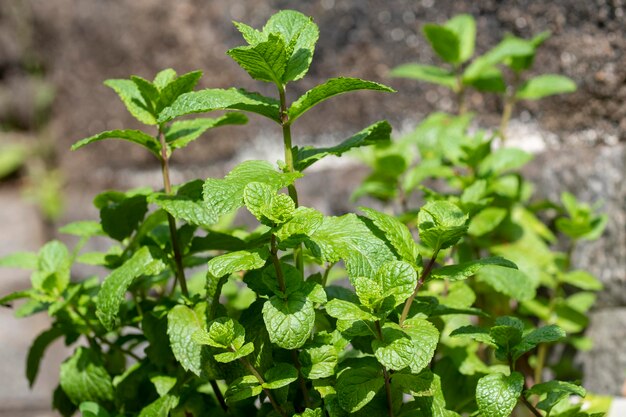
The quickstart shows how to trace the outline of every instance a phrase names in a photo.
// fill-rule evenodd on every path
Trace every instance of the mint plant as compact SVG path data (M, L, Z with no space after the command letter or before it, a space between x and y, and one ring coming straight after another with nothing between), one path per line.
M383 84L352 78L332 78L288 104L285 92L289 84L307 75L319 32L312 20L296 11L282 11L271 17L261 31L235 22L247 44L227 52L253 79L276 85L278 99L237 88L194 90L200 71L179 76L172 70L163 70L151 81L139 77L105 82L118 94L131 114L153 131L119 130L104 132L75 143L74 149L105 139L122 139L143 146L159 160L163 176L163 190L141 189L103 192L93 200L100 213L100 222L76 222L60 229L80 239L71 250L58 240L48 243L37 253L19 253L0 259L0 265L32 268L31 289L4 296L0 304L27 299L15 312L19 317L46 311L53 320L51 328L38 336L28 354L27 375L32 385L47 346L59 337L75 350L60 368L60 384L53 396L53 406L65 417L79 410L83 416L271 416L334 417L367 415L452 417L468 413L506 417L521 403L536 416L594 415L569 406L569 394L584 396L583 389L573 383L552 381L536 385L525 368L526 358L542 346L564 340L567 330L548 320L535 330L533 322L474 307L475 293L467 282L479 275L483 283L514 298L532 301L536 285L527 289L524 258L511 252L482 249L477 239L517 216L543 238L545 232L520 201L519 190L501 177L507 167L494 157L487 163L491 147L464 137L455 151L467 153L473 176L449 176L450 183L467 185L460 197L428 191L429 202L399 218L367 207L341 216L327 216L313 208L299 205L297 183L306 169L323 158L367 146L405 147L408 142L391 142L389 122L378 121L333 147L294 146L290 126L310 109L333 96L357 90L394 91ZM168 165L175 150L183 148L211 128L249 121L242 111L271 119L281 128L285 153L276 166L264 161L244 161L223 177L172 185ZM591 209L565 196L569 218L558 220L560 229L579 238L596 237L603 226ZM104 279L71 277L75 263L98 265L111 271ZM244 208L259 222L253 229L229 227L232 214ZM106 252L83 252L84 245L94 236L107 236L114 242ZM594 278L539 268L539 273L593 286ZM492 228L489 218L476 221L481 212L502 206L496 197L505 198L504 215ZM226 109L220 118L177 118ZM452 377L459 374L471 389L469 398ZM500 196L490 181L505 185L515 193ZM446 161L423 169L450 169Z

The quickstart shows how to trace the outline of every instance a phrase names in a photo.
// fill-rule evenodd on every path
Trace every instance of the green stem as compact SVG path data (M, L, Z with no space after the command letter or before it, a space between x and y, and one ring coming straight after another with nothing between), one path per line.
M439 250L438 250L433 253L432 258L422 272L418 280L415 288L413 292L410 296L405 303L401 316L399 320L399 324L401 327L408 316L411 305L417 295L418 291L422 287L432 270L436 261Z
M288 172L295 172L295 168L293 158L292 144L291 129L291 125L287 111L287 105L285 93L285 86L277 86L279 94L280 104L280 123L282 127L285 161ZM300 272L304 273L304 265L302 244L299 244L294 250L294 258L296 266ZM296 207L299 207L298 194L295 185L292 184L288 186L288 193L294 202Z
M456 91L457 97L457 101L458 115L461 116L465 114L467 110L466 106L465 97L465 86L463 85L462 76L461 66L456 67L457 78L457 87Z
M515 103L514 98L510 97L506 97L503 112L500 123L499 132L498 132L503 144L506 140L506 132L512 113Z
M177 235L176 221L170 213L167 213L169 227L172 246L176 268L176 278L181 288L182 293L185 297L189 296L182 259L182 255ZM171 186L169 170L169 157L167 151L167 145L161 128L159 126L158 139L161 145L161 155L160 159L161 163L164 190L166 194L171 194Z
M544 342L538 346L536 364L534 371L534 384L538 384L542 382L542 378L543 370L547 354L547 350L548 346Z
M383 372L385 383L386 397L387 395L388 417L394 417L393 408L393 403L392 398L390 377L388 372L385 366L381 364ZM382 331L379 319L375 323L377 335L378 339L382 341L383 339Z
M539 417L543 417L541 413L525 398L524 394L523 393L520 397L525 406L529 409L534 416Z
M242 363L251 373L257 380L261 385L265 384L265 380L252 364L251 364L247 358L243 357L244 358L239 358L240 363ZM273 397L270 391L266 388L262 388L269 400L274 409L283 417L287 417L286 413L283 409L276 401Z
M284 293L286 292L286 285L281 265L280 266L280 261L278 257L278 251L276 243L276 237L273 233L271 236L271 245L270 252L272 261L275 268L278 283L280 291Z
M326 287L328 279L330 272L334 265L336 265L336 262L332 262L334 263L329 263L323 274L321 286Z
M210 384L217 399L221 407L224 411L224 412L228 413L228 407L217 383L215 380L209 380Z

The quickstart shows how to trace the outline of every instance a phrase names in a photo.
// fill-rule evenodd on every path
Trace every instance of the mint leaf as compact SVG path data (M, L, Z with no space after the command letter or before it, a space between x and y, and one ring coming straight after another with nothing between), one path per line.
M269 255L269 250L265 247L256 249L237 251L218 256L212 259L208 263L208 272L216 277L220 277L244 270L251 270L258 269L264 266Z
M79 405L83 402L90 401L98 403L107 403L113 401L114 395L111 377L105 369L99 356L94 350L84 347L80 347L75 350L73 355L60 365L60 369L59 382L64 392L75 405Z
M380 367L373 367L370 361L361 360L362 365L348 368L341 372L338 377L336 385L337 395L341 408L348 412L352 413L361 409L371 401L384 384L384 379L382 375Z
M394 260L394 255L383 240L379 238L370 230L362 219L353 214L348 214L338 217L325 217L322 224L305 243L310 250L317 256L328 262L335 262L341 259L345 261L347 271L350 277L373 277L381 265L387 261Z
M247 375L233 381L229 386L225 394L226 401L230 403L239 401L259 395L263 389L256 378L252 375Z
M231 49L226 53L233 59L254 79L273 83L280 87L283 85L283 78L287 63L287 47L284 40L281 36L270 34L266 40L249 46L244 46Z
M305 378L313 380L330 377L335 374L335 368L338 362L338 355L337 351L333 346L327 345L321 345L302 349L299 354L299 360L301 364L301 369L302 373Z
M104 233L101 226L98 222L92 221L77 221L65 225L59 228L59 232L62 233L87 238L98 235L103 235Z
M37 268L38 260L38 254L30 252L16 252L0 258L0 267L29 269L33 270Z
M508 268L517 269L517 266L512 262L500 257L489 257L474 261L470 261L459 264L445 266L433 270L430 276L433 279L447 279L451 281L456 281L466 279L476 274L482 268L489 265L496 265Z
M267 35L243 23L239 22L232 22L237 29L242 35L248 44L256 44L264 41L267 39Z
M60 337L64 335L63 331L57 327L53 327L42 332L36 337L28 351L26 369L26 375L30 387L32 388L38 374L41 360L48 346Z
M197 342L219 348L228 349L232 346L235 350L239 348L245 343L245 330L243 326L232 319L227 317L221 317L211 321L207 326L209 331L203 331L195 334L194 338Z
M198 118L190 120L177 121L166 127L164 131L165 138L171 149L180 149L185 147L190 143L198 138L205 132L210 129L226 125L239 125L246 124L248 120L246 116L240 113L230 112L219 118Z
M517 269L496 265L487 265L477 271L476 275L478 282L484 282L498 292L513 298L519 301L524 301L529 300L535 297L536 284L524 273Z
M559 280L564 283L571 285L584 290L591 291L600 291L603 287L602 283L595 277L589 273L585 271L581 270L576 270L565 273L559 276Z
M244 204L243 197L246 186L251 182L261 182L271 187L276 191L291 184L298 178L303 175L299 173L282 173L275 170L269 163L262 161L247 161L238 165L223 179L216 179L210 178L205 181L203 194L205 202L208 208L215 216L220 217L240 207Z
M289 364L285 363L278 363L273 367L268 370L265 374L265 382L262 386L263 388L272 389L277 389L286 386L290 384L298 379L298 372L295 367Z
M277 237L281 242L281 246L287 245L290 242L284 242L289 239L290 239L293 244L297 244L308 237L313 235L318 228L323 224L324 216L318 211L314 209L305 207L298 207L293 213L291 219L280 226L275 233Z
M545 396L537 405L537 408L544 410L549 414L553 407L562 400L572 395L576 395L581 397L585 397L586 391L584 388L572 383L554 380L543 383L532 385L534 386L524 392L526 396L534 395Z
M32 287L45 293L51 295L58 295L68 286L70 279L71 258L67 247L59 241L54 240L45 244L40 250L38 255L37 270L32 273L31 278Z
M322 408L311 409L307 408L306 408L304 412L299 414L294 415L294 417L324 417L324 412Z
M559 341L566 337L565 331L555 325L547 325L533 330L522 338L521 342L514 347L513 352L513 358L516 359L520 357L525 353L542 343L551 343Z
M437 252L441 249L445 249L457 243L465 234L467 230L467 215L462 212L455 204L445 201L430 201L421 208L418 215L418 225L419 235L422 242Z
M315 46L319 36L319 31L317 25L313 22L311 18L299 12L292 10L283 10L272 15L266 24L263 29L263 34L269 37L270 34L280 34L284 40L289 52L286 60L288 60L283 78L283 84L300 79L307 73L313 57Z
M156 108L156 112L158 113L167 106L171 105L176 98L185 93L192 91L202 76L202 71L192 71L168 82L165 86L161 88L158 101Z
M394 301L393 305L394 307L404 302L412 293L417 283L417 275L415 269L411 264L401 261L391 261L385 263L380 267L375 276L375 280L379 283L383 291L382 298L392 297Z
M485 158L481 163L479 169L479 174L482 176L491 175L495 176L500 174L520 168L533 158L531 154L520 149L514 148L501 148L496 150Z
M137 87L139 89L140 93L144 100L145 106L149 113L155 117L156 117L156 111L155 107L156 103L159 99L160 93L157 87L153 85L153 83L138 76L132 75L130 78Z
M177 382L177 378L165 375L157 375L150 377L150 379L160 397L164 396L172 390L175 386Z
M185 93L179 97L168 107L162 110L159 117L159 123L163 123L181 116L196 113L203 113L218 110L241 110L256 113L280 123L279 102L272 98L265 97L257 93L249 92L243 89L206 89L194 92Z
M206 206L203 200L203 182L200 180L195 180L181 186L174 195L162 193L153 193L147 199L148 203L156 204L156 205L170 214L176 219L182 220L190 224L206 227L210 226L218 222L219 218L210 210Z
M434 24L425 24L423 27L423 32L434 51L445 61L449 63L456 64L461 63L460 52L460 40L456 32L447 27Z
M372 341L372 349L379 363L389 369L398 371L407 367L413 358L413 344L408 335L403 332L399 326L394 323L386 323L382 329L382 340L376 339Z
M522 39L511 37L507 37L493 48L483 55L473 60L469 66L463 71L463 82L471 83L475 79L480 77L485 71L511 57L523 57L533 55L535 51L534 46L529 42Z
M178 76L175 70L171 68L167 68L157 73L153 81L154 86L161 90L168 84L174 80Z
M120 79L111 79L105 81L104 84L114 90L119 96L125 105L127 109L136 119L145 124L150 125L156 125L157 122L153 114L150 112L149 107L136 84L132 80Z
M577 88L576 84L569 77L553 74L544 74L530 79L523 84L517 91L515 96L517 99L536 100L553 95L575 92Z
M359 207L374 223L384 234L386 238L396 251L401 259L417 267L418 265L419 250L413 239L413 237L407 226L395 217L366 207Z
M205 326L204 318L202 314L182 305L177 305L169 311L167 316L168 322L167 333L169 337L171 348L175 358L182 366L185 370L190 371L197 375L210 379L215 379L218 375L210 364L211 356L208 349L194 340L194 334L204 330Z
M412 354L411 359L408 364L412 373L417 374L427 367L430 363L433 357L439 341L439 332L435 326L427 320L419 318L412 318L404 321L402 329L410 338L412 342Z
M94 204L100 211L100 218L103 231L109 236L116 240L121 241L130 236L139 226L145 215L148 210L148 205L146 200L146 196L140 193L136 194L132 192L125 193L110 191L99 194L94 200Z
M326 312L332 317L343 320L350 321L373 321L377 320L377 317L366 311L356 304L335 298L329 301L325 306Z
M142 275L156 275L166 267L161 260L154 258L150 251L149 247L143 246L133 256L112 272L104 281L100 289L96 303L97 307L96 314L106 329L111 330L119 325L117 318L119 309L128 288L136 278Z
M293 147L294 161L294 166L297 171L303 171L314 163L330 155L334 155L340 157L344 153L355 148L377 144L386 143L390 142L391 127L387 121L380 121L368 127L337 145L331 147L321 148L316 148L308 146L301 148Z
M403 64L393 69L390 74L393 77L414 79L441 85L445 86L456 91L458 84L455 74L452 72L436 66L416 64Z
M475 39L476 35L476 24L473 16L466 14L459 14L447 21L444 26L452 31L456 34L459 41L459 61L464 62L471 58L474 52Z
M276 194L275 188L267 184L259 182L250 182L244 189L243 197L245 205L252 214L262 223L271 226L282 224L290 220L294 214L296 207L294 202L287 194Z
M177 406L179 401L178 397L171 395L166 395L161 397L148 405L142 409L138 416L139 417L169 417L169 412Z
M120 139L135 143L142 146L151 152L155 156L160 159L161 157L161 144L152 136L139 130L109 130L81 140L72 145L72 150L74 151L92 143L107 139Z
M271 342L285 349L295 349L301 347L309 337L313 329L315 318L315 311L312 303L306 296L299 292L293 292L285 299L275 296L271 297L263 306L263 317Z
M81 413L81 417L110 417L110 415L105 408L98 404L93 402L84 402L79 405L79 410Z
M389 92L395 92L395 90L387 86L375 82L362 80L357 78L350 78L340 77L330 79L308 91L294 102L289 108L287 113L289 117L289 123L292 123L303 114L321 102L333 96L356 90L371 90Z
M450 336L459 336L468 337L479 342L489 345L496 348L496 343L490 334L489 330L478 326L468 325L458 328L451 332Z
M523 389L524 382L524 378L522 374L518 372L513 372L509 377L501 373L496 373L487 375L481 378L478 382L476 390L476 400L482 416L487 417L508 417L513 410Z
M487 207L471 217L470 223L468 229L468 234L472 236L482 236L492 231L501 224L506 217L508 212L505 208L493 207Z

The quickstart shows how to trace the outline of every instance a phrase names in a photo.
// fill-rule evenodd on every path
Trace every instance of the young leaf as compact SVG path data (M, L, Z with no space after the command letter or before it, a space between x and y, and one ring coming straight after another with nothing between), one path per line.
M257 379L252 375L247 375L233 381L229 386L225 394L226 401L230 403L239 401L259 395L263 390Z
M220 277L234 273L234 272L258 269L264 266L269 255L269 250L265 247L256 249L237 251L218 256L210 260L208 264L208 272L216 277Z
M236 349L240 348L245 343L245 330L243 326L232 319L225 317L221 317L214 320L207 325L208 329L208 332L201 332L194 335L195 340L200 343L209 345L218 348L228 349L232 346Z
M262 81L271 82L282 88L283 84L283 78L287 63L287 47L284 40L281 36L270 34L266 41L252 45L233 48L226 53L232 58L254 79Z
M513 358L516 359L520 357L525 353L542 343L551 343L559 341L566 337L566 333L562 329L555 325L549 325L535 329L523 337L520 343L515 346L513 350Z
M150 111L138 87L132 80L120 79L111 79L105 81L104 84L114 90L119 96L128 110L136 119L145 124L150 125L156 125L157 121L154 116Z
M485 54L473 60L471 64L466 68L463 74L463 82L469 82L481 76L485 70L495 65L500 63L506 59L512 57L526 56L533 55L535 51L533 46L529 42L522 39L512 37L508 37L501 41L497 46L493 48Z
M496 343L490 334L489 330L484 328L472 325L462 326L463 327L458 328L451 332L450 336L455 336L468 337L481 343L483 343L496 348Z
M336 385L337 395L341 408L350 413L358 411L371 401L384 384L384 380L380 368L372 366L369 361L365 365L351 367L345 370L338 376Z
M263 317L271 342L285 349L296 349L302 346L309 337L313 329L315 318L315 311L312 303L306 296L299 292L293 292L285 300L276 296L271 297L263 306Z
M38 260L38 255L34 253L30 252L16 252L0 258L0 267L13 268L31 269L33 270L37 268Z
M161 147L158 141L152 136L138 130L114 130L110 131L106 131L90 137L81 140L72 145L71 149L76 150L90 143L107 139L117 139L126 140L141 145L158 158L161 158Z
M338 299L332 299L325 306L326 312L332 317L339 319L350 321L373 321L377 320L377 317L366 311L356 304L346 301Z
M456 34L459 41L459 61L464 62L471 58L474 52L476 32L476 24L474 19L471 15L465 14L459 14L446 22L444 26L452 31Z
M102 227L98 222L92 221L76 221L78 222L73 222L59 228L59 232L62 233L87 238L98 235L104 235Z
M321 345L312 347L305 348L300 351L299 358L302 368L301 368L303 376L308 379L313 380L330 377L334 375L338 360L337 350L333 346L327 345Z
M307 73L313 57L315 46L319 36L319 30L317 26L311 18L299 12L292 10L283 10L271 16L263 29L263 33L266 37L273 33L280 34L288 47L289 53L287 57L288 61L283 78L283 84L300 79Z
M192 91L198 82L202 75L202 71L192 71L177 78L169 82L161 89L156 109L157 113L172 104L174 100L183 94Z
M292 218L296 209L295 204L291 198L285 194L276 194L275 188L267 184L259 182L252 182L246 185L243 195L244 202L249 211L262 223L271 226L283 224Z
M232 89L206 89L194 92L185 93L179 97L168 107L162 110L159 116L159 123L164 123L178 117L195 113L202 113L219 110L239 110L246 111L258 114L280 123L279 101L272 98L265 97L259 94L240 89L230 88Z
M170 411L174 409L178 405L179 399L177 396L171 395L166 395L161 397L148 405L142 409L138 416L139 417L167 417Z
M532 78L524 83L517 91L515 96L517 99L536 100L553 95L575 92L577 88L575 83L569 78L564 76L553 74L545 74Z
M144 100L145 107L150 113L155 118L157 113L155 107L160 95L160 93L157 87L153 85L153 83L138 76L132 75L130 78L135 84L139 90Z
M412 342L412 354L411 359L408 364L412 373L417 374L427 367L430 363L433 357L439 341L439 332L435 326L427 320L419 318L411 318L404 321L402 329L410 338Z
M318 228L322 225L324 216L319 211L305 207L298 207L294 212L292 218L277 229L275 234L281 242L281 246L287 244L286 240L289 239L297 244L301 240L313 235Z
M153 275L157 274L165 268L165 264L159 259L155 259L150 251L149 247L144 246L134 253L132 257L114 271L105 279L99 292L96 304L97 308L96 314L106 329L111 330L118 325L117 316L119 309L128 288L136 278L142 275Z
M60 337L64 335L63 331L57 327L53 327L39 334L35 339L29 349L27 357L26 376L29 383L29 387L32 387L36 379L41 361L46 349L51 344Z
M70 276L71 258L67 247L59 241L55 240L47 243L39 251L37 270L31 275L31 281L33 288L44 292L44 293L53 295L60 294L68 285L70 281Z
M297 99L290 107L287 113L289 117L289 123L293 123L296 119L319 103L333 96L356 90L371 90L387 92L395 92L395 90L387 86L375 82L362 80L357 78L348 78L340 77L327 80L326 82L313 88Z
M562 400L567 397L574 395L585 397L586 391L584 388L572 383L562 381L554 380L543 383L533 385L531 388L525 391L525 395L528 397L532 395L545 396L537 405L537 408L545 411L549 414L554 406Z
M491 257L473 261L465 262L461 264L444 266L433 270L430 276L433 279L447 279L451 281L456 281L466 279L474 275L482 268L489 265L496 265L508 268L517 269L517 266L512 262L500 257Z
M180 149L185 147L190 143L198 138L205 132L210 129L226 125L241 125L246 124L248 120L246 116L240 113L230 112L219 118L199 118L174 122L165 129L164 134L167 142L171 149Z
M111 377L104 367L98 354L94 350L84 347L80 347L75 350L74 354L61 365L60 370L59 381L62 388L65 393L74 404L78 405L86 401L90 401L98 403L105 403L113 401L114 395Z
M423 32L434 51L445 61L452 64L457 64L461 62L460 53L460 40L456 32L447 27L434 24L426 24L423 28Z
M223 179L216 179L210 178L206 180L203 193L205 202L208 208L213 212L215 216L220 217L240 207L244 204L243 198L244 190L249 183L254 181L261 182L270 186L276 191L291 184L298 178L303 175L299 173L282 173L275 170L269 163L262 161L247 161L238 165Z
M455 91L458 89L458 82L454 73L439 67L429 65L415 64L403 64L393 69L390 74L393 77L414 79L427 82L445 86Z
M418 216L418 223L419 235L422 242L432 248L435 252L441 249L445 249L457 243L460 238L464 236L467 230L467 221L468 217L454 204L446 201L430 201L420 209Z
M386 323L382 329L382 339L374 339L372 342L372 349L379 363L389 369L397 371L406 368L413 359L414 353L413 344L409 336L402 331L395 323Z
M481 163L479 169L479 175L484 176L491 175L496 176L505 172L519 169L531 160L534 157L529 153L517 148L501 148L488 155Z
M296 368L289 364L285 363L278 363L273 367L268 370L265 374L265 384L262 384L263 388L272 389L277 389L286 386L290 384L298 379L298 372Z
M167 68L157 73L152 83L160 90L161 90L167 85L174 80L177 76L176 71L171 68Z
M200 180L195 180L181 186L174 195L162 193L154 193L149 196L147 201L156 205L170 214L176 219L183 220L189 224L207 227L216 223L220 220L212 211L208 209L204 203L202 194L203 192L203 182Z
M476 274L478 281L486 283L498 292L502 293L519 301L531 300L535 295L536 284L523 272L517 269L496 265L487 265L480 269Z
M293 151L294 166L296 170L301 172L314 163L329 155L334 155L340 157L344 153L352 149L365 146L390 142L391 127L387 121L380 121L368 127L337 145L331 147L321 148L306 147L300 148L294 146Z
M483 417L508 417L513 410L523 389L524 383L524 378L522 374L518 372L513 372L509 377L501 373L496 373L487 375L481 378L478 382L476 390L476 399L480 412Z
M248 44L253 45L267 40L267 35L243 23L239 22L232 22L236 28L242 35Z
M396 218L387 214L365 207L360 207L360 210L364 212L368 218L372 220L376 227L380 229L398 254L401 260L409 263L414 266L419 266L418 258L419 256L419 250L408 227Z

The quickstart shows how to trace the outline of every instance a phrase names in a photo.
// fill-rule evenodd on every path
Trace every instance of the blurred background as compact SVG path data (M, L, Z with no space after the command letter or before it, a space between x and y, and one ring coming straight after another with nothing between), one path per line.
M592 350L579 355L586 374L585 387L599 393L619 395L626 375L626 41L626 0L491 1L425 0L263 0L160 0L0 0L0 257L14 251L36 250L47 240L56 237L55 228L67 222L98 217L90 202L97 193L108 188L126 189L142 185L160 186L159 165L150 154L120 141L112 141L69 152L72 142L104 130L138 127L114 93L101 83L107 78L125 78L134 73L151 80L158 71L171 66L179 73L200 69L205 72L199 88L240 86L272 96L271 87L251 80L224 52L243 43L230 21L237 20L258 28L278 9L293 8L313 17L320 28L320 38L308 78L289 87L291 100L330 77L351 76L382 82L399 90L396 94L359 93L338 98L307 113L294 129L294 144L333 143L382 118L390 121L397 133L406 132L433 110L454 111L454 99L447 90L411 80L390 79L390 68L409 62L440 64L420 32L424 22L441 23L458 13L470 13L477 19L477 55L491 48L507 33L526 38L548 29L553 35L539 50L534 68L537 73L560 73L576 81L578 92L517 105L508 134L511 143L536 154L525 173L538 184L538 195L557 199L562 191L569 191L584 201L602 200L610 221L602 240L579 245L574 258L577 267L586 268L606 285L592 314L588 334L596 341ZM62 346L48 352L38 383L29 391L24 373L26 352L33 337L46 325L43 316L16 321L10 309L0 309L0 375L4 381L0 396L0 416L49 416L50 390L55 387ZM277 128L269 122L253 115L248 126L224 127L208 134L172 159L173 182L221 175L246 158L280 160L282 145ZM367 172L359 163L342 160L309 173L303 181L303 205L313 205L327 214L340 214L350 209L349 193ZM478 113L477 125L497 126L502 105L499 99L472 93L467 98L470 108ZM17 270L0 270L0 291L2 295L28 286L28 274Z

